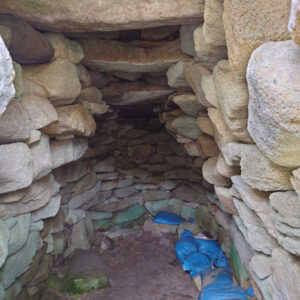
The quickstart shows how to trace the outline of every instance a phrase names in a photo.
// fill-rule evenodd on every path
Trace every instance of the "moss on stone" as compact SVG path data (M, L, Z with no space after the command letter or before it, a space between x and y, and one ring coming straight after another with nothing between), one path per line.
M46 282L49 289L57 290L56 289L58 288L59 284L59 280L57 276L58 275L52 274L54 273L49 273L48 278Z

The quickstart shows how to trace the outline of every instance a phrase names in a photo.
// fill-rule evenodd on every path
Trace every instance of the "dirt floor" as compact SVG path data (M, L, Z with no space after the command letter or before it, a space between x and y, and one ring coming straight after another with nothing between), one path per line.
M196 300L199 294L195 287L193 281L188 274L183 271L175 256L174 246L177 236L164 234L162 237L155 237L148 233L141 230L137 234L129 236L113 239L113 245L112 249L105 250L102 254L105 259L111 266L111 274L110 287L105 289L88 293L81 297L76 298L83 300L149 300ZM100 246L93 249L100 250Z

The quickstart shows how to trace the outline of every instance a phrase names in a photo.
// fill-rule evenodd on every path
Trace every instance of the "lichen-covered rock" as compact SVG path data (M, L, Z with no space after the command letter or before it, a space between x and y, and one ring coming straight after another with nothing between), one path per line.
M83 52L80 45L75 41L70 40L63 35L64 34L56 33L46 33L45 36L50 43L54 49L54 57L55 59L59 58L63 58L68 60L73 63L76 64L80 63L84 56Z
M204 15L203 34L206 43L210 44L214 46L222 46L226 45L225 34L224 30L222 17L223 13L223 1L217 0L206 0L205 3Z
M9 45L9 50L13 60L21 64L32 64L45 63L49 62L52 58L54 53L53 49L51 45L43 35L35 29L28 23L20 19L7 15L0 15L0 25L3 25L11 29L12 36Z
M42 131L50 135L54 135L73 134L81 136L88 136L93 135L96 129L96 123L93 117L88 110L88 109L79 104L73 104L75 105L61 106L56 108L58 119L57 121L43 128Z
M0 37L0 115L2 115L11 99L15 96L15 89L13 83L14 78L15 76L15 72L13 67L13 63L8 51L1 36Z
M57 113L55 109L49 100L35 95L23 95L21 99L21 104L29 118L29 122L31 129L39 129L48 125L57 120Z
M27 187L31 184L33 177L33 171L32 156L30 151L27 145L23 143L13 143L11 144L0 145L0 183L1 187L0 190L0 194L1 194Z
M300 105L298 100L300 93L298 88L299 84L296 78L300 77L300 72L298 67L300 63L300 48L291 41L285 41L283 42L273 42L267 43L255 50L250 59L247 74L247 78L250 96L249 103L249 113L248 130L259 148L270 160L277 164L287 167L296 167L300 166L299 158L300 152L300 136L299 115Z
M216 93L218 104L218 106L222 112L224 120L233 135L240 141L247 143L252 143L252 139L249 134L247 130L248 114L248 98L249 98L247 85L245 80L234 79L229 62L227 61L220 61L214 69L213 75L215 88L216 88Z
M197 119L186 115L183 115L176 118L172 121L170 125L173 130L178 133L184 136L192 139L196 139L202 134L200 130L197 125Z
M23 108L17 100L13 99L8 105L6 110L0 117L0 142L2 143L17 142L27 140L30 136L30 129L28 116Z
M194 31L195 53L195 59L209 70L213 70L214 67L217 63L219 61L227 58L227 50L226 46L215 46L208 43L206 41L204 37L203 30L203 25L201 25Z
M249 59L252 52L258 47L264 43L270 41L276 41L289 39L289 35L287 27L290 11L290 0L267 0L263 1L257 0L238 1L234 0L224 0L224 10L223 19L226 39L226 43L228 48L228 55L232 70L235 75L244 77Z
M84 64L90 68L102 72L158 72L167 70L170 66L179 61L191 61L190 57L180 51L179 40L172 41L150 42L143 41L129 42L110 41L97 39L91 39L87 40L80 40L79 42L82 47L84 54Z
M204 0L163 0L165 1L157 0L149 2L145 0L140 1L136 0L132 0L124 2L117 0L106 2L96 2L93 0L88 0L84 3L80 0L70 2L66 0L41 0L33 2L30 0L21 3L16 0L5 0L1 2L0 11L18 16L30 22L39 28L51 31L64 32L76 32L111 31L137 29L169 25L188 24L200 23L203 20Z
M65 59L59 58L48 64L33 65L27 66L23 66L23 73L25 93L36 95L49 99L56 106L73 103L80 93L81 89L81 85L79 80L76 66L72 63Z

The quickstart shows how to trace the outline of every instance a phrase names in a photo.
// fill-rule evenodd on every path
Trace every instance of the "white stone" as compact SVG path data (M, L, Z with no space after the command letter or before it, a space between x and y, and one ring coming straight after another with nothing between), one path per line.
M42 220L40 219L45 219L50 218L56 216L59 210L61 202L61 197L60 195L56 195L56 196L51 198L49 202L42 208L32 213L32 221L35 222Z

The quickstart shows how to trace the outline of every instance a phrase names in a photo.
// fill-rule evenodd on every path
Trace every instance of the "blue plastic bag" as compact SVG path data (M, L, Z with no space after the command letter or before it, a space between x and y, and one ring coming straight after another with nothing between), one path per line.
M240 300L248 300L245 291L234 283L231 276L229 269L225 268L217 268L219 269L214 269L208 272L202 272L201 276L203 283L202 291L199 296L198 300L233 300L231 299Z
M188 230L184 230L181 236L180 240L176 241L175 247L176 257L182 265L187 258L187 257L193 253L198 252L199 247L197 243L193 237L191 232Z
M190 276L193 278L200 274L200 272L204 271L205 270L211 269L211 263L209 259L206 255L199 253L196 252L189 255L184 261L182 266L184 271L190 271Z
M229 267L228 260L226 256L223 252L219 244L214 240L208 240L196 239L196 241L199 246L199 252L203 253L204 254L210 258L213 265L220 268L224 268Z
M158 212L153 220L153 223L167 224L172 225L178 225L184 222L188 222L192 223L195 221L191 220L188 220L173 213L167 212L161 211L163 212Z

